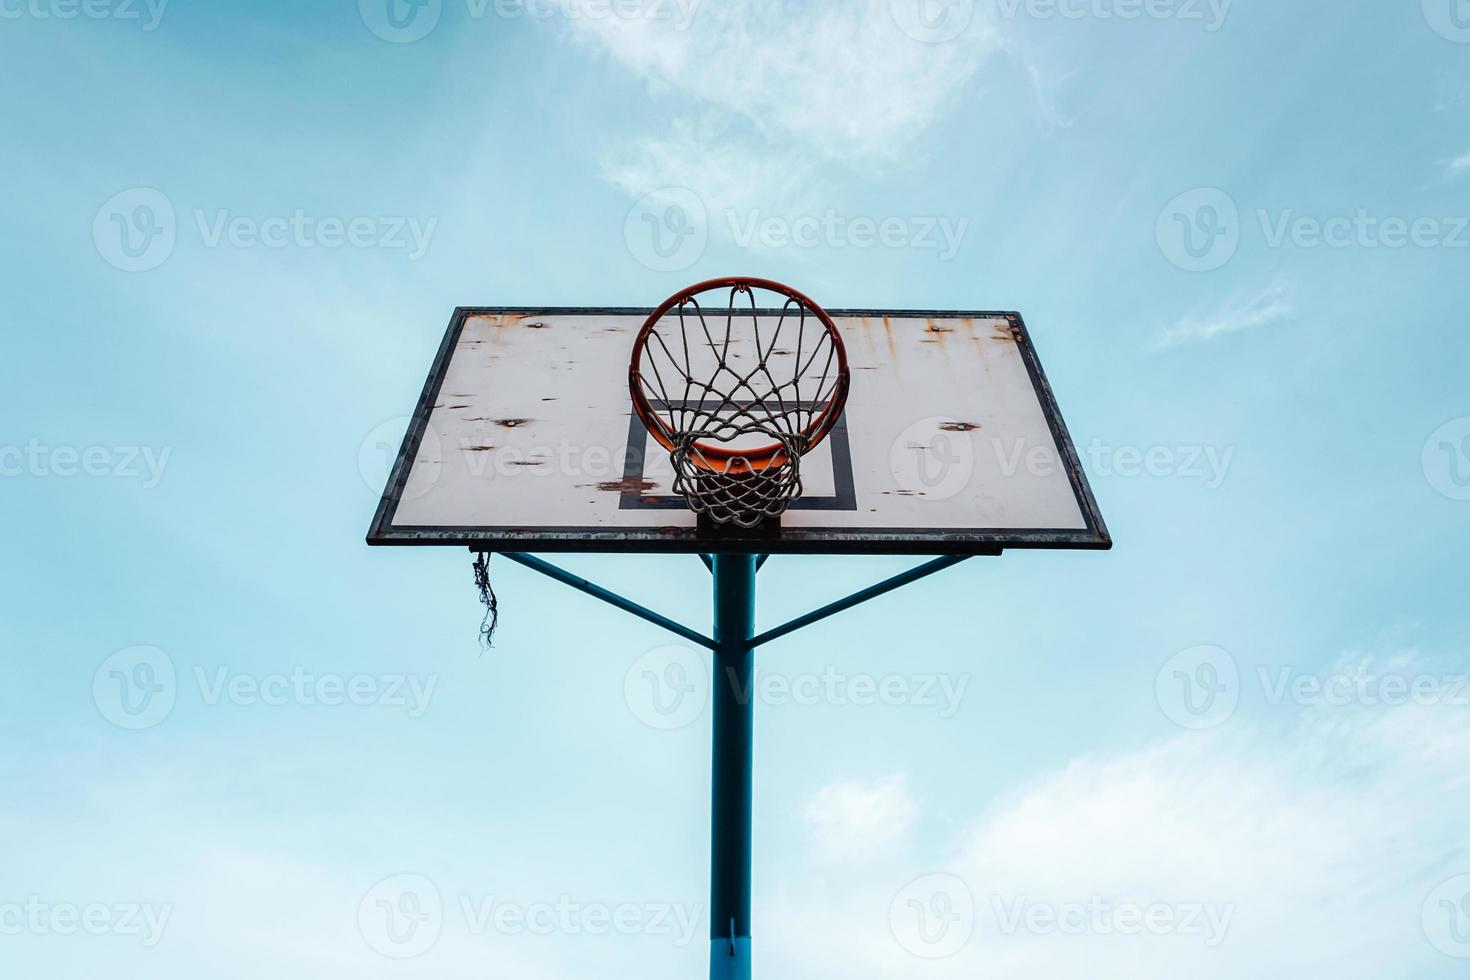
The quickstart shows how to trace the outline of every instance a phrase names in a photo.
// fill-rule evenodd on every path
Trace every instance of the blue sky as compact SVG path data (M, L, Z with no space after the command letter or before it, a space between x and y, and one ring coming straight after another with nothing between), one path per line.
M12 520L0 609L8 680L0 704L0 972L12 977L417 977L697 975L705 968L708 761L699 658L658 632L513 566L496 569L504 616L496 649L480 652L468 557L457 551L370 551L361 543L384 475L379 440L396 438L455 305L648 305L713 274L771 275L835 307L1017 308L1025 314L1118 545L1111 554L1019 554L973 562L764 650L768 688L757 708L755 967L778 976L1235 976L1269 969L1305 977L1457 977L1470 953L1470 685L1463 559L1469 516L1470 13L1461 0L1382 4L1081 0L624 3L397 2L311 4L0 1L5 404L0 485ZM707 574L694 560L600 558L567 564L697 626L708 621ZM900 561L782 559L762 572L761 620L770 625L903 566ZM689 664L694 698L665 717L638 679ZM676 203L693 235L653 243L646 230ZM854 245L864 219L906 230L897 246ZM895 703L862 703L860 682L895 677ZM784 696L779 682L818 684L815 698Z

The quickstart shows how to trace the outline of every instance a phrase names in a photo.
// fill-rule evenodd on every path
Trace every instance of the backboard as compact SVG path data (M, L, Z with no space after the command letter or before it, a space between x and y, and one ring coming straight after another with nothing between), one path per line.
M632 409L627 381L632 343L652 310L608 308L462 308L455 311L410 424L367 539L373 545L458 545L485 551L673 553L734 552L788 554L995 554L1010 548L1109 549L1111 542L1020 315L947 311L830 310L846 350L852 380L844 412L825 440L802 461L804 492L781 518L779 530L750 533L702 526L674 491L670 459Z

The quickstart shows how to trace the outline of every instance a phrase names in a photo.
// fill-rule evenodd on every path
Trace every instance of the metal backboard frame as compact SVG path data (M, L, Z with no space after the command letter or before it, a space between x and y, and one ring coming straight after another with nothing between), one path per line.
M1008 549L1109 549L1112 542L1021 315L1013 312L919 310L830 310L833 319L855 318L1004 320L1009 325L1085 525L1081 528L930 528L782 529L779 535L742 534L689 527L624 528L586 527L446 526L399 526L393 521L467 321L482 316L615 316L642 320L652 309L604 307L463 307L456 309L440 345L372 523L367 543L388 546L456 546L491 552L598 553L649 553L994 555ZM841 457L849 435L844 424L832 440L836 493L842 493ZM647 506L677 509L678 501L625 500L619 506ZM630 468L641 464L642 454L629 452L629 480L638 475ZM630 427L630 439L640 440L640 433Z

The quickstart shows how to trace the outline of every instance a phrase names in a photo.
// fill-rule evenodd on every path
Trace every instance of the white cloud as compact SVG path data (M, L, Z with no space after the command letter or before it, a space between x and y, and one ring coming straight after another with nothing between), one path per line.
M696 192L712 218L729 209L765 208L778 211L802 209L808 197L814 173L813 161L797 150L772 144L759 134L736 139L722 133L719 126L709 121L676 120L666 135L633 140L627 146L607 156L602 164L605 178L634 199L669 188L685 188ZM712 219L712 227L721 228L724 223Z
M1446 793L1470 747L1470 726L1462 708L1312 709L1283 740L1258 732L1219 736L1181 735L1148 750L1111 759L1084 760L1031 787L976 828L966 851L966 877L975 884L982 923L990 917L990 895L1025 896L1032 901L1087 902L1093 895L1140 902L1211 903L1228 914L1229 929L1214 949L1200 939L1091 935L1056 943L1038 935L993 936L994 950L1015 962L1003 975L1042 975L1086 969L1099 975L1233 977L1262 971L1308 977L1390 977L1437 956L1420 933L1421 904L1435 884L1455 873L1454 858L1466 862L1459 831L1470 819L1470 800Z
M931 125L949 101L966 87L977 68L999 47L999 35L983 20L974 20L963 37L944 44L923 43L903 34L893 17L890 0L848 0L841 4L787 4L747 0L702 3L686 30L678 30L672 21L643 18L583 18L565 21L659 90L673 93L700 109L725 109L773 135L796 141L832 157L895 158L912 152L911 141Z
M910 793L906 774L896 774L870 783L838 782L820 788L807 804L803 817L813 836L813 852L821 862L834 863L862 861L893 848L903 840L912 826L918 807Z
M1449 175L1456 176L1470 170L1470 152L1452 161L1448 168Z
M772 937L789 976L884 976L923 971L945 977L1127 976L1135 980L1212 980L1257 975L1339 980L1458 976L1458 965L1428 942L1420 921L1435 886L1470 870L1465 826L1470 825L1470 715L1462 704L1387 706L1364 703L1353 706L1316 705L1251 726L1242 716L1218 732L1184 732L1135 751L1084 757L1020 790L972 822L947 860L934 863L888 862L871 881L776 886L771 914L799 924ZM974 908L973 933L961 951L946 960L922 961L900 947L889 931L891 902L916 876L953 874L967 886ZM1176 916L1171 930L1130 936L1114 929L1002 928L1016 909L1085 907L1160 907ZM1437 673L1413 655L1392 660L1346 660L1334 670L1452 677L1463 665ZM1181 916L1200 914L1187 930Z
M1245 300L1234 298L1219 309L1207 315L1187 318L1160 333L1154 340L1155 348L1170 348L1193 343L1211 341L1223 336L1267 325L1289 316L1294 311L1288 298L1289 288L1278 282L1260 293Z
M959 38L943 43L924 43L901 31L890 0L846 0L837 4L803 4L764 0L704 0L683 30L674 19L601 17L561 20L566 30L597 47L646 82L655 99L667 102L670 126L665 134L636 136L607 155L603 170L610 181L636 199L665 186L686 187L700 196L711 209L789 206L820 184L817 170L835 163L855 172L879 172L899 161L921 157L925 134L968 86L976 72L1003 43L990 21L977 15Z

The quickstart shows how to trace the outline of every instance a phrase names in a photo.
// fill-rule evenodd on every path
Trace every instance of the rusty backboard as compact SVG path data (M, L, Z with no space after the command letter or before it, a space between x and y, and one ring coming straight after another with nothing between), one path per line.
M843 335L853 382L844 417L829 438L803 461L804 494L782 518L779 532L753 535L700 528L694 515L672 491L669 461L632 412L626 378L632 342L650 310L591 308L462 308L454 312L367 537L375 545L460 545L491 551L985 554L1009 548L1108 548L1111 543L1021 317L1013 313L830 310Z

